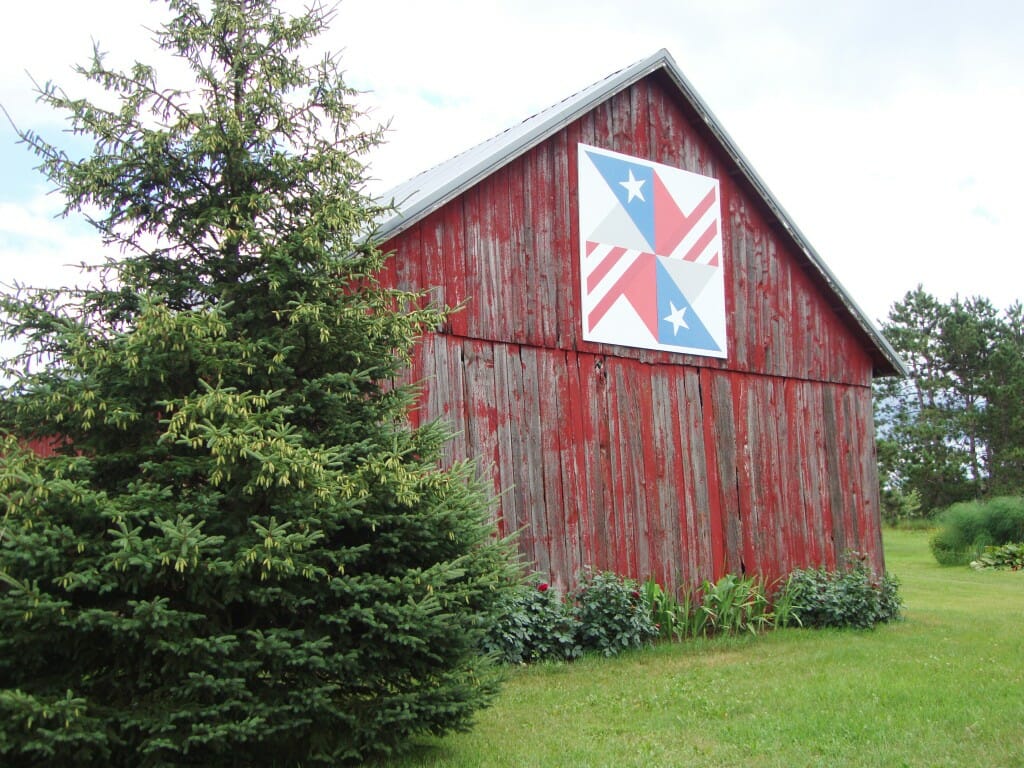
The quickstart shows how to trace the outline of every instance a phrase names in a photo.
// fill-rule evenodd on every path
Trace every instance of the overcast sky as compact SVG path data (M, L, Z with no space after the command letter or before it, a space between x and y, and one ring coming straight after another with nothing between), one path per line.
M343 0L325 45L342 51L350 83L368 92L361 101L391 126L388 143L371 157L375 188L384 190L629 64L666 47L732 138L858 304L876 322L918 282L944 300L955 295L988 297L1000 308L1024 297L1021 228L1024 218L1024 4L1016 0L873 0L827 3L816 0L646 0ZM59 141L61 124L33 102L31 75L38 81L55 80L74 93L79 84L70 67L87 59L94 38L116 63L152 59L149 32L165 14L164 4L133 0L37 0L5 6L0 34L0 100L19 125ZM60 205L5 121L0 132L0 279L52 284L77 279L62 267L94 255L96 238L82 223L53 219Z

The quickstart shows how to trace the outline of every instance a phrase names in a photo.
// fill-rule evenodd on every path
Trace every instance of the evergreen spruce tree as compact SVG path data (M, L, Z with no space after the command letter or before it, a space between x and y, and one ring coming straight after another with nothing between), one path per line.
M385 258L367 235L383 211L365 194L362 156L381 136L358 128L354 97L331 56L307 65L303 57L332 14L318 5L302 17L287 18L268 0L168 0L171 20L155 34L158 45L187 63L196 82L189 90L164 89L149 66L116 71L97 53L81 73L104 88L110 102L79 100L47 84L40 98L68 115L75 132L95 140L91 155L75 160L33 132L20 133L66 199L68 212L86 211L106 242L122 249L87 290L12 290L0 298L4 335L27 341L26 354L8 362L0 406L0 760L3 766L332 765L400 750L414 734L464 728L495 691L494 675L476 645L510 573L508 547L493 537L487 498L467 465L441 472L436 463L446 435L440 425L407 426L415 392L401 383L416 336L445 319L424 297L387 289L375 279ZM43 458L23 447L31 438L56 438L57 454Z

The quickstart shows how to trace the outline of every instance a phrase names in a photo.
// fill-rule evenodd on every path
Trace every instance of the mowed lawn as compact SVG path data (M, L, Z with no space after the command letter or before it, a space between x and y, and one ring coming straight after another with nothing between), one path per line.
M1024 574L939 567L930 556L925 532L885 531L887 566L901 581L906 620L871 631L782 630L761 636L666 645L614 659L588 658L570 665L551 665L513 670L496 705L480 714L472 732L422 742L412 757L387 763L398 766L880 766L1024 766Z

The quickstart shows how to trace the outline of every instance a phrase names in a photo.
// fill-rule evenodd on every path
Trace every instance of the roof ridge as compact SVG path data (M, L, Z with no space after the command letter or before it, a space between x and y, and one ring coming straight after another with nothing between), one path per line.
M626 66L527 117L498 133L415 175L379 195L378 200L395 205L397 213L381 222L378 237L392 237L416 221L445 204L455 192L517 157L545 138L551 127L563 124L568 116L584 112L591 106L590 94L601 95L615 90L625 82L647 73L653 65L674 64L666 49L660 49L655 55ZM494 152L484 151L494 147Z

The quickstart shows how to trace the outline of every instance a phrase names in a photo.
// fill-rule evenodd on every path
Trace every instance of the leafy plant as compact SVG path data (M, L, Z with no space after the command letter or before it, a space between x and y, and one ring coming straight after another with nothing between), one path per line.
M681 620L681 639L701 637L705 635L709 616L707 612L701 610L700 591L690 588L683 588L681 592L681 598L679 603Z
M594 572L589 570L584 572L579 585L568 597L579 623L579 639L582 649L597 651L607 656L615 655L625 649L641 647L649 643L660 634L651 619L650 606L645 601L638 585L634 580L622 577L610 572Z
M1000 546L993 546L987 547L977 560L972 561L969 565L976 570L996 570L1000 569L1021 570L1024 566L1024 543L1011 543Z
M651 576L642 585L641 592L644 602L650 607L651 619L662 640L673 640L682 639L686 618L683 608L672 594L666 591Z
M546 582L534 580L506 593L496 605L498 619L489 628L483 642L484 652L496 655L504 663L517 664L548 660L564 661L576 658L583 652L579 639L580 626L571 609L557 591Z
M789 605L789 613L793 620L806 627L841 627L870 628L878 624L899 618L902 602L898 593L899 581L887 573L879 577L872 573L864 557L852 553L848 566L844 570L806 569L794 571L786 583L783 600Z
M784 628L793 625L802 626L802 622L795 606L796 592L789 587L793 577L791 573L780 585L776 582L776 587L770 597L772 608L772 623L774 628Z

